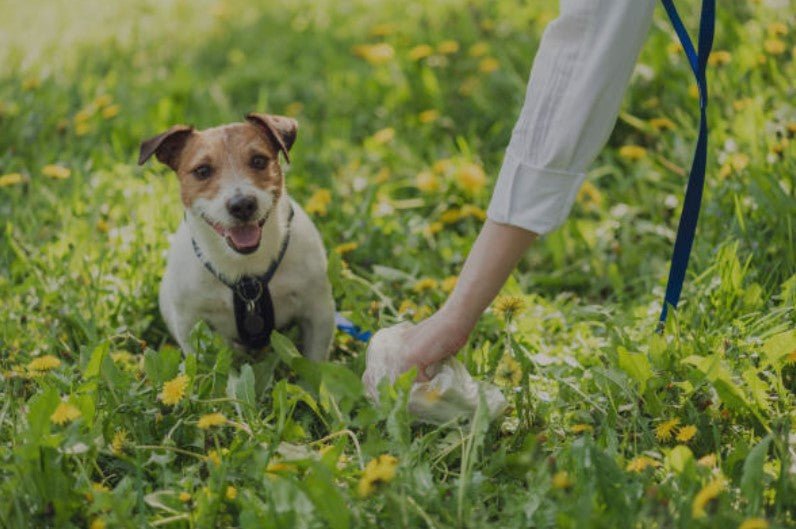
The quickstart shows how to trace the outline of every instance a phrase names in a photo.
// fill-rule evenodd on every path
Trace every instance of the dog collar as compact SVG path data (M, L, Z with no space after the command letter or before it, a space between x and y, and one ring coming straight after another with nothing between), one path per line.
M191 237L192 246L198 259L213 276L229 288L233 294L233 301L234 313L239 340L244 346L251 349L262 348L270 343L270 336L275 327L275 319L273 303L269 288L269 284L286 252L290 238L290 228L294 213L291 203L286 233L279 250L277 257L273 260L264 274L260 275L242 276L236 281L231 280L216 270L204 256L195 239Z

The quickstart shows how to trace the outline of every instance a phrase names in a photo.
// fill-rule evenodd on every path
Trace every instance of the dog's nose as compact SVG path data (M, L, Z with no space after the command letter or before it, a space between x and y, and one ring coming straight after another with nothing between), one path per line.
M237 219L244 221L251 219L257 209L257 200L254 196L246 195L236 195L227 201L226 206L230 214Z

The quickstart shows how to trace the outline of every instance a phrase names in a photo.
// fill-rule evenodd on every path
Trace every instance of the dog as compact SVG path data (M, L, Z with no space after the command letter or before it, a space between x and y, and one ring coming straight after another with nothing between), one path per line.
M197 131L192 126L178 125L141 143L138 164L142 165L153 155L177 174L185 216L171 241L166 270L159 289L159 307L170 333L185 353L191 351L189 335L196 323L202 320L237 348L251 351L260 350L268 343L272 329L282 329L291 324L298 324L301 337L299 349L309 359L320 361L328 357L334 330L334 304L327 269L326 253L319 233L307 214L288 196L279 154L290 164L289 152L296 138L299 123L292 118L261 113L249 113L245 121Z

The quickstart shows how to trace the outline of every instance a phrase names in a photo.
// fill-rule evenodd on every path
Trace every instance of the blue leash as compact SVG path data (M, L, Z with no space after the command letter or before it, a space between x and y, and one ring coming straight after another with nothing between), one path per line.
M708 99L706 72L707 60L712 47L715 23L715 0L703 0L701 12L697 52L681 19L672 0L661 0L683 47L696 80L699 91L700 121L698 137L672 256L665 296L659 323L659 331L662 331L667 317L669 304L675 309L679 301L693 243L701 205L705 176L708 134L706 114ZM373 334L369 331L363 331L349 320L336 313L336 328L358 340L367 342Z
M665 296L659 323L659 331L662 331L666 320L669 306L677 307L680 297L692 247L701 205L705 176L708 134L707 117L708 92L705 72L708 58L712 47L715 22L715 0L703 0L701 11L697 53L672 0L661 0L683 47L696 80L699 91L700 121L698 137L672 256Z

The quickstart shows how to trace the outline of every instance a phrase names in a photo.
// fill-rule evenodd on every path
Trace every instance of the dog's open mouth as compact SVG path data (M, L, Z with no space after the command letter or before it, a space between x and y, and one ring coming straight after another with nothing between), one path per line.
M267 218L264 218L259 221L246 223L227 228L220 225L211 223L211 225L216 232L225 239L230 248L241 254L249 254L257 250L260 244L262 235L262 228Z

